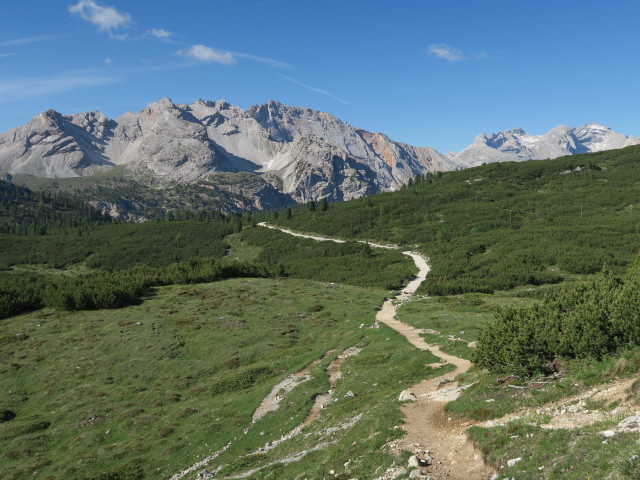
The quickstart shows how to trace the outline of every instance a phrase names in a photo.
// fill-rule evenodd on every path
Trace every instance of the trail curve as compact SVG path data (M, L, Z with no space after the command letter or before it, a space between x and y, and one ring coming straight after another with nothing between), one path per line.
M421 330L399 321L395 317L398 302L407 301L425 279L429 271L428 260L418 253L407 251L402 253L412 258L419 271L415 278L396 296L385 301L376 316L376 322L384 324L401 334L417 349L429 351L444 362L454 365L455 369L449 373L422 382L409 389L417 400L405 403L401 407L405 417L404 429L405 437L389 445L396 451L404 450L420 453L429 452L430 464L421 468L423 474L429 475L435 480L445 479L452 480L485 480L495 473L494 469L484 463L481 455L467 438L465 432L470 423L448 417L443 409L446 402L453 400L459 395L462 389L453 381L456 376L468 370L472 364L468 360L444 353L437 345L428 344L420 334ZM304 234L262 223L258 226L279 230L290 235L321 241L346 242L341 239ZM387 245L361 241L374 247L392 249L399 249L397 245ZM444 384L447 388L439 388Z

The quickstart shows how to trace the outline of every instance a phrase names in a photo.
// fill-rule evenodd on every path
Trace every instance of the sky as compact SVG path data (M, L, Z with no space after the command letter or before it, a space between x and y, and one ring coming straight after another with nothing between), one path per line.
M558 124L573 126L599 122L621 133L639 136L638 113L640 109L640 38L637 33L640 2L575 0L550 1L406 0L385 1L369 0L134 0L6 0L0 20L0 132L20 125L50 107L64 114L98 110L113 118L168 96L176 103L224 99L243 108L271 101L328 112L362 129L385 133L394 140L445 152L462 150L476 135L521 127L531 134L542 134Z

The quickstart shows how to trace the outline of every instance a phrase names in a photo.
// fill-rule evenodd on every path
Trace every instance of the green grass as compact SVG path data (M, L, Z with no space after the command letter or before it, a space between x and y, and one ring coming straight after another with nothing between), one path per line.
M471 359L473 348L466 345L471 342L476 342L480 333L494 318L494 313L498 308L509 307L515 308L537 303L536 299L519 297L517 291L509 291L492 294L471 293L458 295L435 297L415 297L398 309L397 319L420 329L429 329L439 332L439 334L422 334L428 343L439 345L444 352L467 359ZM540 289L545 287L536 287L532 290Z
M475 368L458 377L463 384L476 383L468 389L456 400L447 404L445 410L461 417L476 420L495 419L524 407L536 407L580 393L596 385L608 382L620 376L634 375L640 372L640 348L632 347L618 354L607 356L601 360L587 359L566 360L562 362L566 373L560 378L543 384L531 383L501 374L494 374ZM625 358L626 369L619 371L620 358ZM526 386L526 389L514 389L507 385ZM541 380L533 378L534 382Z
M435 369L425 366L437 359L428 352L417 351L404 338L386 326L376 329L359 330L363 333L357 345L363 349L358 356L347 358L341 367L342 375L334 394L335 401L322 411L321 418L307 427L295 440L283 444L266 454L248 457L241 456L254 451L256 447L277 438L299 422L303 416L291 414L298 411L297 407L268 415L236 444L214 462L210 469L222 464L226 465L220 473L231 474L276 463L261 470L255 478L287 479L324 478L333 469L339 478L373 478L376 471L380 474L397 459L385 446L388 442L401 436L404 431L394 428L403 422L397 398L400 391L424 379L440 375L452 369L449 365ZM286 405L302 405L310 392L325 392L328 384L321 375L310 382L301 385L285 398ZM284 465L277 463L282 459L310 449L323 442L337 442L316 452L311 452L300 461ZM331 432L327 430L341 425L361 414L360 419L352 428ZM332 358L328 358L315 370L321 372ZM351 398L344 396L350 391L356 395Z
M227 257L242 262L252 263L257 261L264 248L260 246L251 245L244 241L241 234L234 234L228 235L225 239L229 246Z
M640 480L640 463L636 457L640 452L640 447L637 443L637 434L624 433L606 441L597 432L615 424L613 421L575 430L547 430L524 424L511 424L507 426L488 429L472 427L469 432L472 439L482 450L485 458L498 467L505 467L499 470L501 478L521 478L529 480L598 480L602 479L623 480ZM507 460L519 457L523 459L511 468L506 465Z
M157 289L141 305L114 310L68 313L49 309L7 319L0 323L0 390L9 393L0 398L0 411L11 411L17 416L0 424L0 477L9 479L44 478L86 479L110 472L123 478L166 478L231 442L231 446L210 468L224 464L225 474L261 467L259 478L322 478L331 468L348 478L370 478L397 460L384 445L403 434L395 427L403 422L397 398L400 391L422 380L445 373L452 366L426 367L437 359L428 352L417 351L404 338L384 325L374 329L358 327L372 325L376 311L387 291L289 279L240 279L193 286L170 286ZM315 396L328 390L326 366L351 345L362 349L359 355L344 360L333 401L303 433L266 454L245 457L299 425L310 410ZM286 395L279 410L267 414L249 429L252 413L275 383L322 357L322 362L311 370L312 378ZM284 465L279 460L328 442L323 450L310 453L301 461ZM359 418L350 428L344 428L345 422Z
M0 392L0 410L11 410L17 417L0 425L0 477L10 479L31 478L36 469L40 478L84 478L96 473L140 465L147 478L165 478L237 437L250 421L253 410L276 382L333 349L342 349L383 335L378 331L358 329L360 323L371 324L384 291L285 279L281 280L246 279L193 286L162 287L141 305L117 310L67 313L50 309L7 319L0 323ZM263 430L285 429L299 421L310 404L310 394L325 388L319 368L317 379L291 397L292 409L285 415L294 419L264 418ZM401 376L397 389L408 381ZM263 436L249 442L252 448Z

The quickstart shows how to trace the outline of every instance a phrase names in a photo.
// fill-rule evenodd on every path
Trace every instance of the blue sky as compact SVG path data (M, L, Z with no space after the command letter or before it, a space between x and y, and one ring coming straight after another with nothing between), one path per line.
M538 135L559 124L575 126L596 121L623 133L639 135L640 41L637 34L640 2L611 0L607 2L562 0L533 2L397 0L393 1L327 0L321 2L302 0L37 0L5 3L0 24L0 131L9 130L50 107L67 114L98 109L112 118L168 96L176 103L191 103L199 97L210 100L224 99L244 108L271 100L326 111L358 127L387 134L393 139L446 152L461 150L478 134L519 127Z

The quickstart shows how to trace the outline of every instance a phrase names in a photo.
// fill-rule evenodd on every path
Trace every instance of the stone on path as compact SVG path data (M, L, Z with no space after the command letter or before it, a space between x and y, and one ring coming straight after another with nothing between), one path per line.
M400 394L398 400L401 401L416 401L416 397L413 393L408 390L403 390Z

